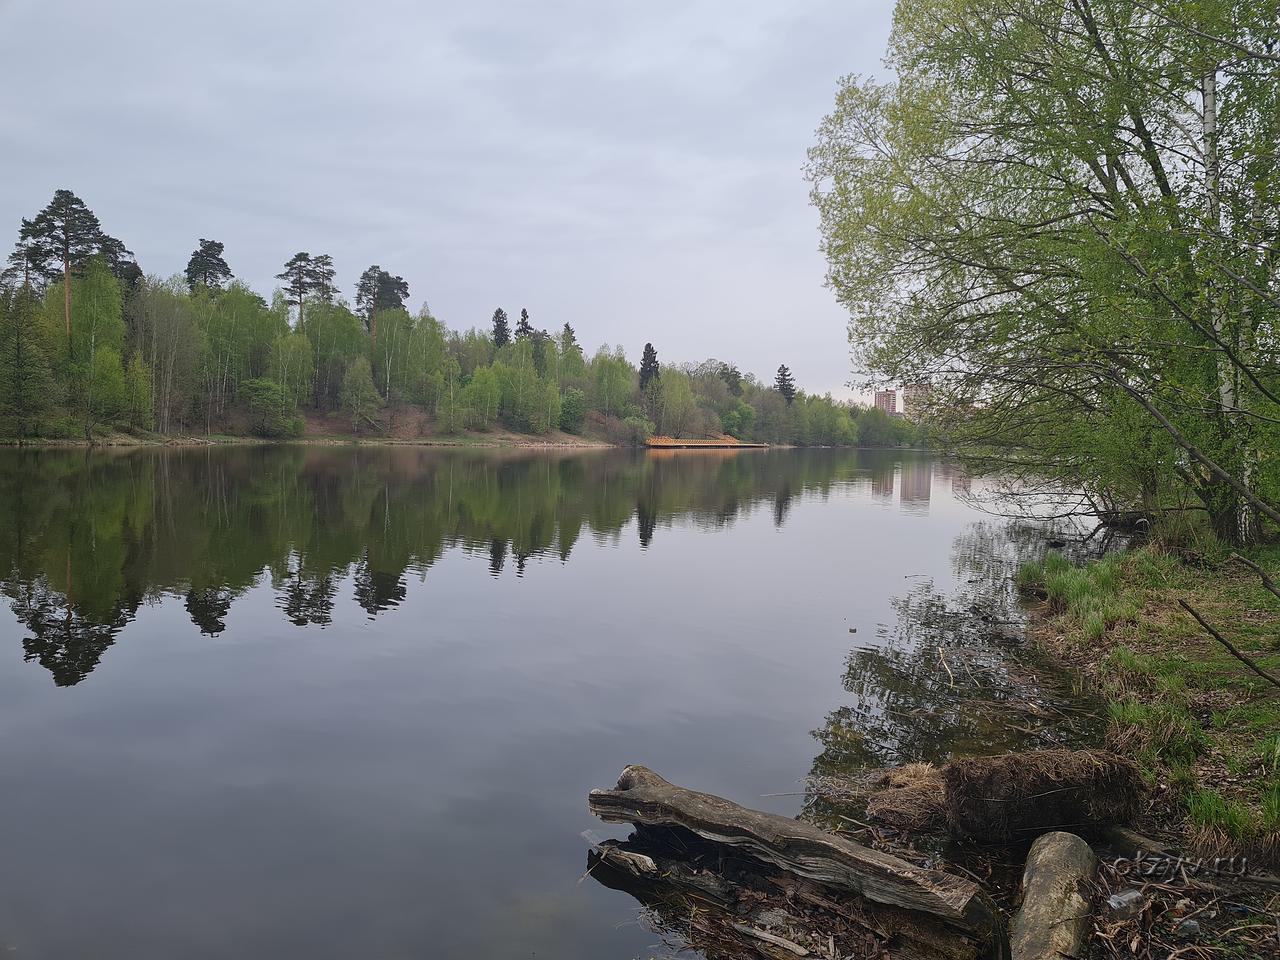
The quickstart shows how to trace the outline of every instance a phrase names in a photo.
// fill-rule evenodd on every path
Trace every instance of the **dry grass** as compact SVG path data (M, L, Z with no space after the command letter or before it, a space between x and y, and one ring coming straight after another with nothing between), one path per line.
M1137 813L1145 789L1141 773L1134 762L1104 751L1047 750L1030 753L955 759L942 768L946 791L946 821L952 833L985 841L1004 842L1028 838L1052 829L1086 829L1099 824L1129 824Z
M930 763L913 763L886 772L873 782L874 790L867 798L866 812L869 819L912 833L937 831L945 825L945 786L942 772Z

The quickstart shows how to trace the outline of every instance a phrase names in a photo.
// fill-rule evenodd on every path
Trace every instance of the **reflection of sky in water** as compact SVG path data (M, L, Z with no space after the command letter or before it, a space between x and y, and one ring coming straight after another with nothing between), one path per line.
M957 472L917 456L843 451L779 452L708 461L679 456L657 468L631 453L520 459L414 450L396 454L199 452L152 469L134 458L124 475L86 471L80 459L0 457L7 603L0 619L0 764L11 772L0 839L7 867L0 885L0 941L21 955L166 956L634 956L652 942L625 896L579 880L587 789L611 783L625 762L644 762L670 779L792 815L801 809L795 793L825 747L811 735L835 710L875 699L898 679L868 671L856 697L845 690L848 653L859 642L913 656L925 643L898 625L901 604L921 603L981 570L985 544L953 547L980 516L956 498ZM912 670L935 683L927 655Z

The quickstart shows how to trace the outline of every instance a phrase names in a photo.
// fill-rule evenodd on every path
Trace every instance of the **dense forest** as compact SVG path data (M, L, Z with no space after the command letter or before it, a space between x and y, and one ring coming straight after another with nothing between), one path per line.
M1022 2L899 0L886 64L889 81L847 78L810 154L809 177L821 221L831 287L851 312L850 338L862 367L881 380L926 385L934 419L959 449L982 455L991 469L1088 495L1092 511L1161 525L1196 516L1227 543L1249 544L1280 527L1280 156L1280 18L1275 0L1248 3Z
M122 242L106 233L96 215L72 192L60 189L44 209L22 222L16 246L0 279L0 436L91 440L107 432L295 437L305 433L309 416L326 432L407 437L501 428L534 435L559 430L616 443L639 443L653 433L688 438L726 434L745 440L804 445L896 445L911 440L912 428L892 417L804 393L784 364L768 383L717 360L679 366L660 364L654 344L645 343L638 369L621 349L604 345L588 357L569 323L552 332L538 327L524 308L514 323L500 307L486 329L450 330L425 307L412 314L407 281L374 264L362 272L350 303L338 293L332 257L299 251L283 264L271 302L235 279L221 242L200 238L181 277L146 277Z

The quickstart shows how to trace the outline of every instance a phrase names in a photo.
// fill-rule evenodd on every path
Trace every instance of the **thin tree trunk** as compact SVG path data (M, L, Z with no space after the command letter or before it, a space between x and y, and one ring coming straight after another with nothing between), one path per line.
M1217 99L1217 64L1211 64L1202 76L1202 134L1205 171L1206 213L1211 243L1216 243L1221 225L1220 196L1220 166L1218 146ZM1220 413L1225 431L1236 441L1242 481L1246 487L1251 489L1250 449L1244 432L1248 427L1241 422L1236 373L1228 357L1219 356L1216 361ZM1231 540L1244 546L1254 541L1257 533L1255 512L1244 499L1237 496L1231 498L1230 509L1233 515L1221 527L1232 531ZM1209 301L1216 340L1224 344L1229 338L1225 306L1222 301L1224 293L1216 281L1210 280Z
M70 350L71 337L72 333L70 312L71 308L70 276L69 267L69 253L64 249L64 256L63 260L64 272L64 310L65 326L69 350Z

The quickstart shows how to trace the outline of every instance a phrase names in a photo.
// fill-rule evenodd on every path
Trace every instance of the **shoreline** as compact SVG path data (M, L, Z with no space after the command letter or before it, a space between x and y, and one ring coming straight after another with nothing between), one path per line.
M680 453L834 449L885 452L939 454L925 447L884 447L853 445L848 446L744 443L740 446L706 447L700 446L669 446L651 447L641 444L620 444L594 438L565 435L549 438L531 434L501 433L476 433L452 436L390 437L343 435L317 435L283 438L226 435L138 436L127 434L113 434L90 442L80 439L38 438L0 438L0 449L133 449L175 447L186 448L236 446L385 446L506 449L591 450L641 450L664 453Z
M1178 602L1189 601L1215 623L1252 659L1275 676L1280 660L1274 637L1280 630L1280 606L1251 571L1227 557L1186 559L1150 543L1076 568L1052 560L1022 568L1017 588L1030 601L1028 633L1035 645L1085 678L1107 707L1106 747L1137 760L1157 786L1155 808L1166 831L1175 817L1177 834L1199 853L1221 854L1225 847L1274 868L1280 861L1280 691L1252 673L1183 611ZM1274 568L1276 554L1265 551L1259 559Z

